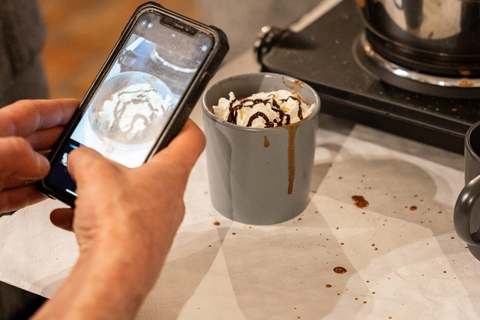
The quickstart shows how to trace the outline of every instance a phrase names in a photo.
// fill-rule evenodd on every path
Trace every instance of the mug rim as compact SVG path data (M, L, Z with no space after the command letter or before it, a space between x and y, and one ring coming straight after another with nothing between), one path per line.
M477 130L475 129L480 129L480 121L474 123L468 130L465 136L465 145L470 155L478 162L480 162L480 154L477 154L474 149L471 143L471 138L473 131Z
M236 130L256 132L263 132L265 133L269 131L287 128L294 125L299 125L302 123L308 122L315 118L320 113L321 105L321 100L317 92L309 85L305 82L296 78L286 75L276 73L264 72L256 72L252 73L248 73L235 75L221 80L208 87L202 97L202 110L205 115L216 122ZM216 86L222 85L222 84L235 79L247 78L248 77L276 78L281 77L293 83L298 82L302 82L302 88L306 88L313 93L316 101L314 102L316 106L310 115L303 119L294 123L287 125L270 128L265 128L247 127L234 124L227 122L216 117L206 104L206 97L209 91Z

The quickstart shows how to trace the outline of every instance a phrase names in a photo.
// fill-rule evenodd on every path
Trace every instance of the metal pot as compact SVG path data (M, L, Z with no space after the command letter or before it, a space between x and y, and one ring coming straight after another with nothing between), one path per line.
M366 35L373 48L380 54L391 61L413 69L439 75L459 77L478 77L480 73L480 0L356 0L367 27Z

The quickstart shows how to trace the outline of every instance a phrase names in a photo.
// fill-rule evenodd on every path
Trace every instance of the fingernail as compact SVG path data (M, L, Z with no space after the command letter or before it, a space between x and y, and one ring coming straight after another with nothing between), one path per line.
M38 168L42 171L44 171L48 172L50 168L50 164L47 158L42 155L38 153L35 153L37 158L37 164Z

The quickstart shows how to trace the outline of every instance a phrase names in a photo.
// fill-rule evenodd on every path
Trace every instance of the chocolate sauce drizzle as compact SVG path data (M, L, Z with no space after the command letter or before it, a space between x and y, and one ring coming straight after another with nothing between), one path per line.
M119 97L124 94L133 94L137 93L144 92L143 94L139 94L133 99L127 102L118 101L114 109L113 114L114 118L111 126L109 131L110 135L115 136L118 131L122 131L119 126L120 121L127 109L130 104L135 104L146 103L152 112L148 118L143 115L138 114L133 117L131 122L128 127L127 133L134 129L134 124L141 118L146 126L154 120L159 109L153 106L145 93L152 91L157 91L154 89L148 89L150 90L126 91L122 92L118 94L118 98ZM165 111L162 105L161 108Z
M262 117L265 121L265 128L269 128L274 126L274 123L269 121L269 119L267 115L265 113L261 112L256 112L256 113L252 115L249 119L248 124L247 122L247 127L251 127L254 120L258 118L258 117Z
M288 125L290 124L290 116L289 114L285 114L276 100L272 98L272 110L276 111L279 115L280 120L277 124L277 126ZM286 123L283 124L283 119L286 118Z
M275 118L272 122L269 118L265 113L261 112L257 112L250 117L247 123L246 127L251 127L254 120L260 117L264 119L265 123L265 128L277 127L285 125L289 125L291 121L290 115L285 113L281 108L279 104L272 93L268 99L249 99L239 100L235 99L230 102L229 109L229 114L227 120L228 123L237 124L238 111L243 108L252 108L256 105L261 103L266 105L269 104L272 110L278 114L278 120ZM301 121L303 118L303 114L301 106L301 100L293 96L289 96L289 97L285 99L281 99L278 101L285 102L289 100L287 99L292 99L298 102L298 116Z
M289 96L288 98L279 100L282 102L285 102L291 99L295 101L297 101L298 105L298 116L301 121L303 119L303 115L301 105L301 100L293 96Z
M136 91L124 91L119 93L118 96L119 97L123 95L128 93L129 94L133 94L141 92L148 93L146 92L156 91L153 87L152 89L144 90L141 89Z
M230 112L228 117L227 122L234 124L237 124L236 118L237 120L238 110L239 110L245 106L241 103L235 106L232 105L239 100L235 99L230 102L229 111Z

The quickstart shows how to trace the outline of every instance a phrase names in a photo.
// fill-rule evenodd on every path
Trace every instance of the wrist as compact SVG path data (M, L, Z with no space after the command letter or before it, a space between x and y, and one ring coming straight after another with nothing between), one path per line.
M133 319L144 299L155 283L158 276L166 254L156 253L153 245L146 245L143 237L131 237L131 241L126 241L117 236L118 242L112 241L113 235L106 236L100 235L87 246L82 249L78 260L69 276L55 295L39 312L38 317L48 319L107 319L113 317L117 319Z
M110 283L122 282L140 294L146 294L151 289L157 278L168 252L168 248L158 247L152 239L143 234L127 233L116 231L106 232L100 235L93 241L81 249L79 260L85 264L94 268L96 272L104 275L103 281Z

